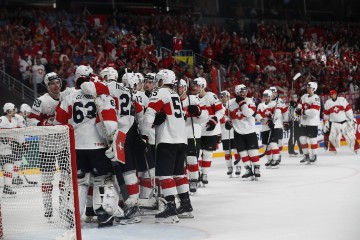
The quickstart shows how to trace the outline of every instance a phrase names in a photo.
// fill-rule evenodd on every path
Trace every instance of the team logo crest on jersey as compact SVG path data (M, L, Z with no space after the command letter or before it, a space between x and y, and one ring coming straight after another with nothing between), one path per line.
M115 156L118 161L123 164L125 164L125 153L124 149L126 137L126 134L118 130L116 132L114 136L114 140L115 140L113 144L115 145L113 149L115 149Z

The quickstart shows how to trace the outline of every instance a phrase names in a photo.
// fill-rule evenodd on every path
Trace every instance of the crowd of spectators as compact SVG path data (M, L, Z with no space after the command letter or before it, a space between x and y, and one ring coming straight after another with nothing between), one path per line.
M0 14L0 61L7 73L22 80L24 84L32 85L33 81L39 81L39 68L46 72L55 71L65 80L68 86L73 86L74 70L79 64L89 64L97 73L106 66L113 66L120 71L125 67L136 72L153 72L161 68L173 69L180 77L192 79L201 75L207 79L211 90L227 89L232 92L235 85L243 83L249 87L250 95L260 99L262 91L271 86L277 86L281 95L289 95L292 85L292 77L299 71L303 76L293 84L296 93L304 92L307 81L318 81L318 94L328 94L331 89L335 89L340 93L358 93L360 85L360 32L359 24L345 23L310 23L306 21L294 20L290 22L252 20L240 22L236 27L217 24L200 24L201 20L194 18L189 11L180 16L163 14L143 16L124 14L117 12L106 15L94 15L85 9L82 14L72 14L64 12L53 12L38 10L21 10L11 15L4 11ZM182 50L187 49L204 56L204 60L193 67L180 62L171 55L181 55ZM159 57L160 47L168 48L172 51Z

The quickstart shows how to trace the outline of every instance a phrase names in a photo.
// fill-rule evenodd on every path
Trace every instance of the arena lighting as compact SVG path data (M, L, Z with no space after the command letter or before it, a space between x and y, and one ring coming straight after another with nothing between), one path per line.
M56 1L54 1L53 3L53 7L55 10L56 6Z

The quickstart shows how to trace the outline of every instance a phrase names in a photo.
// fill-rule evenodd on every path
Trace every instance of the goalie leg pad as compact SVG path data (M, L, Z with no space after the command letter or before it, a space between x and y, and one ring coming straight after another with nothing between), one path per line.
M113 182L112 177L108 176L99 176L94 178L93 197L93 207L96 213L100 212L103 210L110 215L114 215L117 210L118 210L118 205L119 197L115 190Z
M329 137L329 141L332 143L335 148L339 148L340 146L341 132L343 128L342 124L338 123L332 123Z
M78 174L78 184L79 200L80 216L82 216L84 212L85 207L87 200L88 191L89 187L89 174Z

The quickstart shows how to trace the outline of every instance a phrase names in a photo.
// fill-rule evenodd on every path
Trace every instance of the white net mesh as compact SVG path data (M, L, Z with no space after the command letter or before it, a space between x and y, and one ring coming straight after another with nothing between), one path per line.
M71 154L76 154L71 152L69 130L67 126L51 126L47 127L33 127L14 129L0 129L0 148L1 178L0 182L1 190L1 206L2 224L4 239L54 239L65 234L68 235L76 235L70 233L75 231L76 226L75 221L75 215L73 182L71 164Z

